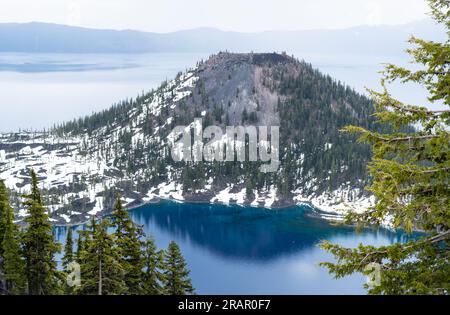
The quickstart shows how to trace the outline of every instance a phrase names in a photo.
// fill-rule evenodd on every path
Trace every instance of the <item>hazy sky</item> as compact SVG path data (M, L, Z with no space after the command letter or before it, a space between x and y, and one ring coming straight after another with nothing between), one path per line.
M420 19L426 18L427 4L425 0L219 0L78 0L0 0L0 22L22 22L39 21L98 28L127 29L134 29L158 32L164 32L201 27L212 27L228 30L247 32L270 30L291 30L321 28L344 28L358 25L401 24Z

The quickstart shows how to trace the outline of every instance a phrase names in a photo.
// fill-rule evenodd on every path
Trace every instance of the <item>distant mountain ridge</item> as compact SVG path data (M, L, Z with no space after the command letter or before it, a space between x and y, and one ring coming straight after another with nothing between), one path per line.
M281 51L326 52L344 53L399 54L407 47L405 40L413 34L418 37L434 40L442 39L445 35L444 31L430 19L396 26L362 26L339 30L270 31L256 33L244 33L224 31L211 28L203 28L167 33L156 33L128 30L123 31L94 29L36 22L22 24L18 23L10 23L0 24L0 52L57 53L137 53L160 52L213 52L225 50L243 52Z

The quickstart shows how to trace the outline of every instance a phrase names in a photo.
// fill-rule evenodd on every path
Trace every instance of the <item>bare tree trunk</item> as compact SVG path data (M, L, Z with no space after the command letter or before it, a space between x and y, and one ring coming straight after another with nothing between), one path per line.
M4 273L3 272L3 260L1 256L0 259L0 295L4 295L8 294L7 286Z
M98 291L98 295L102 295L102 263L100 258L99 261L99 278Z

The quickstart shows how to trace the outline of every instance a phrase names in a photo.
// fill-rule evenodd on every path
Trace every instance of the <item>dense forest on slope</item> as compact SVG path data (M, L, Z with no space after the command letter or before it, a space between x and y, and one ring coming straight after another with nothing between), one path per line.
M184 192L194 192L205 187L211 177L217 190L229 183L239 183L246 186L249 195L256 189L268 189L274 184L281 195L287 196L300 187L308 194L337 189L347 183L362 189L366 183L365 166L370 156L369 147L355 144L354 138L340 134L338 130L349 123L386 131L387 129L376 124L371 116L374 111L370 100L342 83L316 70L309 64L283 54L241 54L221 53L199 63L188 75L196 79L193 85L182 88L187 74L179 74L173 83L164 82L159 89L116 105L105 111L58 126L54 131L59 135L84 136L83 152L105 159L129 176L138 176L138 190L144 191L158 182L168 180L182 183ZM197 117L203 117L203 126L218 125L223 128L227 125L250 125L279 124L281 129L281 166L276 174L265 174L258 171L259 163L221 162L175 162L171 160L166 138L172 128L177 125L189 125ZM186 97L179 97L180 93L185 93Z

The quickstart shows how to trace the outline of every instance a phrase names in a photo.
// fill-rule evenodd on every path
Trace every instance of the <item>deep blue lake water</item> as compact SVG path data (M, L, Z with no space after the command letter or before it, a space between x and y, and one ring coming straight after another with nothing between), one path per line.
M154 237L158 246L165 249L172 239L179 244L190 268L193 284L199 294L364 294L363 284L366 278L360 274L337 280L333 279L324 268L318 266L318 262L334 259L317 246L321 240L327 240L354 248L360 243L376 245L405 241L407 235L383 229L367 230L357 234L351 227L333 225L325 221L309 216L311 209L307 207L294 207L289 209L273 210L235 206L179 203L164 201L158 205L146 205L132 210L130 214L135 222L144 226L146 234ZM58 227L55 231L58 241L63 243L68 228Z

